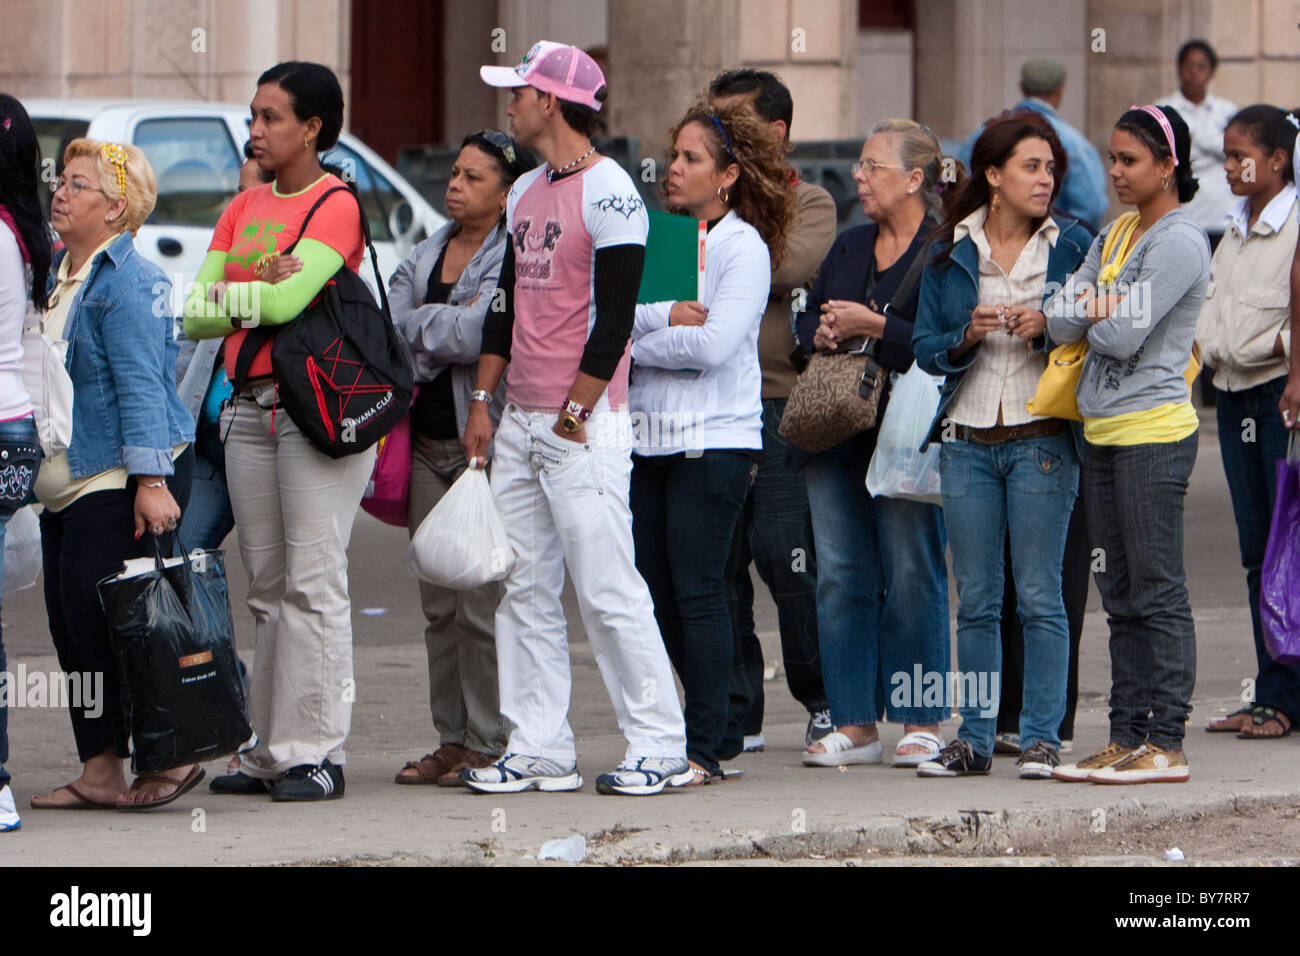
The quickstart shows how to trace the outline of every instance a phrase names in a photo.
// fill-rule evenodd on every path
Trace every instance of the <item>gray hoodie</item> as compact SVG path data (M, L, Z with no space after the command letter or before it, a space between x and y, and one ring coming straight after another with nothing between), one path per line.
M1077 391L1079 411L1087 418L1104 418L1188 401L1189 391L1183 375L1192 353L1198 316L1210 276L1210 253L1205 231L1180 208L1165 214L1140 238L1119 275L1114 290L1127 295L1112 317L1092 324L1076 300L1080 292L1094 288L1101 265L1101 248L1113 222L1095 239L1083 263L1044 308L1051 337L1057 343L1072 343L1087 335L1089 348Z

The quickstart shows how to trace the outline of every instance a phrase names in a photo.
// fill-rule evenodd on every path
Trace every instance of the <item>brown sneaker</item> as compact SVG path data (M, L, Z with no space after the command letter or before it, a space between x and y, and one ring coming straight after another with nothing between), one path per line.
M416 761L409 762L395 775L395 782L399 784L433 784L439 782L440 778L454 766L462 765L466 755L474 753L461 745L447 744L439 747L435 752L428 754Z
M462 759L451 768L437 778L438 786L449 787L459 787L464 785L460 775L461 771L465 769L480 769L492 765L499 757L481 752L462 748L463 752Z
M1128 748L1110 741L1104 748L1075 763L1055 767L1051 775L1053 779L1068 782L1088 782L1091 774L1124 759L1134 752L1135 748Z
M1148 742L1123 759L1093 772L1088 779L1094 783L1107 784L1173 783L1187 781L1190 776L1190 769L1183 751L1164 750Z

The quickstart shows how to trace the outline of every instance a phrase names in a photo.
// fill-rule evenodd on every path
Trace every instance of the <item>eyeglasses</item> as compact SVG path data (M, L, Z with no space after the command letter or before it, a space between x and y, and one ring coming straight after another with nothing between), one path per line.
M894 169L905 170L907 167L900 165L878 163L871 159L866 160L853 163L851 167L851 173L856 176L862 172L869 176L879 169Z
M106 191L101 188L92 186L84 180L75 177L69 181L63 177L59 177L55 185L54 192L57 192L65 187L67 187L71 196L75 197L79 195L84 191L88 189L101 193L107 198L111 198Z

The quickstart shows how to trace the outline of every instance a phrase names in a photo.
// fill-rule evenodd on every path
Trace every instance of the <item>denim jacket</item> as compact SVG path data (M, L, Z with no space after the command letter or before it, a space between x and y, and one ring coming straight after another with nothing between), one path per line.
M71 306L63 335L69 344L65 364L74 385L73 432L67 454L72 478L85 478L123 465L128 473L163 476L173 474L172 447L194 439L194 421L176 391L175 374L178 347L174 337L174 317L170 308L171 286L163 272L136 253L131 235L125 232L96 257ZM47 287L52 292L57 284L57 268L67 252L64 248L54 258Z
M941 432L947 409L955 397L965 373L974 363L980 346L978 342L954 363L948 356L949 350L959 347L978 301L979 253L972 239L967 235L954 246L948 262L936 265L934 261L951 243L932 244L931 258L923 274L912 342L917 364L927 373L946 376L942 389L938 409L921 447L923 451L933 441L941 440ZM1060 231L1049 255L1041 309L1060 286L1082 263L1090 245L1091 235L1082 225L1057 221ZM1045 332L1031 343L1036 351L1049 352L1054 344Z

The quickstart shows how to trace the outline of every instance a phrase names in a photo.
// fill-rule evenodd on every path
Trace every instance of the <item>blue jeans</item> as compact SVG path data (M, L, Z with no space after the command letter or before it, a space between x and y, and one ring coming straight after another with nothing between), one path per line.
M737 451L711 450L699 457L634 455L630 488L636 567L648 586L664 645L684 688L687 757L714 774L720 771L719 762L737 756L742 746L738 725L731 721L729 686L732 664L733 630L728 603L726 571L734 534L754 466L751 457Z
M189 502L181 519L180 538L188 549L218 549L235 524L225 474L225 457L217 422L199 425L196 435L193 476Z
M1195 461L1198 437L1195 433L1180 441L1130 446L1085 446L1082 484L1093 552L1105 561L1093 574L1108 617L1112 680L1110 699L1110 740L1128 748L1148 742L1162 749L1181 751L1195 681L1196 644L1183 563L1183 509L1188 481Z
M9 520L27 498L35 481L41 461L37 432L33 417L29 417L0 423L0 478L4 479L0 486L0 602L4 595L3 577L5 529ZM0 701L0 787L7 785L11 779L3 764L8 760L7 713L6 701L8 693L17 693L21 688L11 687ZM0 626L0 674L7 672L7 662L3 642L2 626Z
M1059 728L1065 712L1070 629L1062 595L1062 566L1067 530L1079 483L1079 465L1069 433L990 445L958 440L944 442L939 451L944 512L959 600L957 621L959 712L963 720L958 735L979 755L992 756L1001 686L1001 620L1004 590L1005 542L1009 533L1013 574L1024 645L1024 681L1019 728L1022 750L1042 741L1059 748Z
M919 674L946 674L949 665L948 592L944 559L945 537L943 514L938 506L914 501L870 496L865 489L865 476L876 441L872 431L812 457L804 468L816 546L818 631L823 677L834 725L859 726L873 723L886 714L897 723L928 725L947 718L949 709L940 701L925 699L914 678Z
M786 463L787 441L778 433L786 398L763 400L763 446L756 477L737 525L728 577L729 593L735 638L730 692L733 717L744 734L756 735L762 731L765 700L763 684L764 658L754 627L753 609L754 589L749 569L751 560L776 605L784 668L789 691L811 714L828 708L822 680L817 631L816 562L805 478Z
M1245 570L1257 663L1255 702L1284 711L1294 724L1300 723L1300 664L1280 664L1269 655L1264 643L1260 617L1260 589L1262 564L1268 538L1276 492L1276 462L1285 459L1288 436L1277 406L1288 377L1283 376L1240 392L1219 391L1217 403L1221 457L1232 501L1242 565Z

